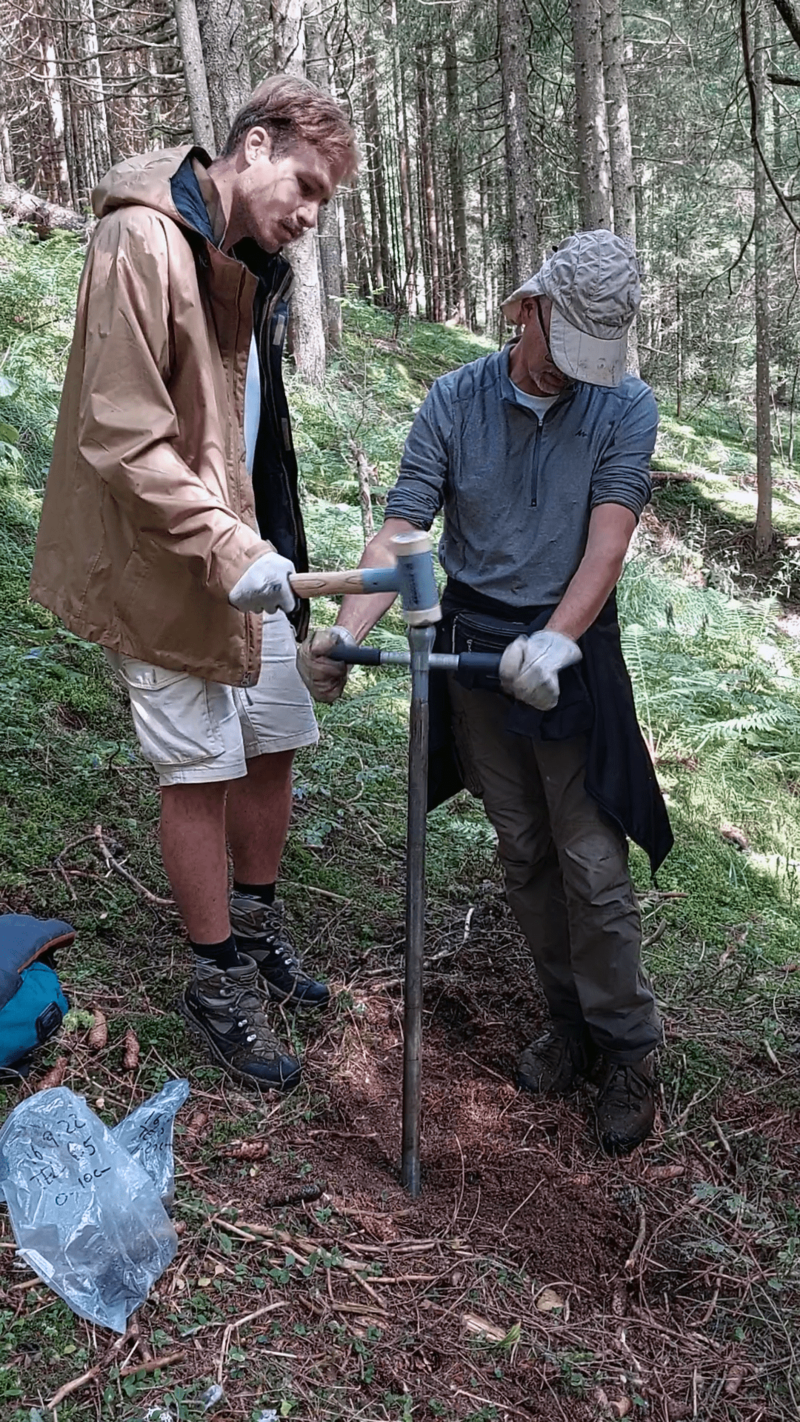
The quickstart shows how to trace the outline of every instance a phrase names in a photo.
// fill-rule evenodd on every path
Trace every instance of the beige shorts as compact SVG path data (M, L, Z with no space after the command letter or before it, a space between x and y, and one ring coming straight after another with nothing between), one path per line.
M245 690L165 669L106 650L106 656L115 675L129 695L134 726L144 758L156 768L161 786L221 781L245 777L248 759L262 754L288 751L318 743L318 731L312 701L296 669L296 643L292 628L283 612L263 616L262 661L258 684Z

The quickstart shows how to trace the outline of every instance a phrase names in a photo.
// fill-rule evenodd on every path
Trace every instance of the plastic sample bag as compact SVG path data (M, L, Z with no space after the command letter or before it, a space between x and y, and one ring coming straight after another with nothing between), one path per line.
M82 1098L62 1086L35 1094L15 1107L0 1133L0 1179L19 1253L36 1273L80 1316L121 1333L125 1331L128 1317L143 1303L154 1283L176 1255L177 1237L148 1171L119 1143Z
M181 1079L168 1082L159 1093L138 1107L110 1131L114 1140L125 1148L134 1159L139 1161L153 1181L166 1210L171 1210L174 1199L173 1135L175 1115L186 1100L190 1090L188 1080Z

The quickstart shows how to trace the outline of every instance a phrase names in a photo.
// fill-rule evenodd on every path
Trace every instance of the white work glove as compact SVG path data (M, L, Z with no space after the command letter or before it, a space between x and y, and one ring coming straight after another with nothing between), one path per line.
M344 662L332 660L327 654L338 643L357 645L356 639L344 627L334 626L325 628L311 628L306 639L298 647L296 663L299 674L314 699L321 702L332 703L343 693L350 666Z
M544 629L527 636L520 636L505 649L500 662L500 679L503 690L515 698L542 711L552 710L556 705L560 694L559 672L581 660L582 652L574 640L554 630Z
M250 565L229 594L229 602L241 612L264 612L272 614L281 609L289 615L295 607L296 598L288 579L295 571L293 563L274 550L262 555Z

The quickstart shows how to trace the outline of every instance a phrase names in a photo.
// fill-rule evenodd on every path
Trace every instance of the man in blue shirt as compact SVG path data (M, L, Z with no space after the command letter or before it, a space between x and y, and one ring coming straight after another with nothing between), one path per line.
M633 1149L652 1131L655 1111L654 1065L661 1029L653 993L640 961L641 917L627 867L627 835L645 846L655 869L672 845L669 823L636 717L620 645L613 594L632 534L650 494L649 463L657 431L657 409L649 386L625 373L627 333L640 303L639 267L631 245L604 230L569 237L503 305L507 317L521 332L507 347L436 380L411 428L382 529L364 550L365 567L391 562L390 538L408 528L428 529L441 508L445 519L439 554L448 577L441 646L503 651L499 682L486 684L459 674L449 682L452 735L462 781L481 797L497 833L509 902L529 944L551 1016L551 1030L521 1053L519 1084L532 1092L567 1094L586 1078L600 1082L594 1109L601 1146L610 1153ZM300 672L316 699L333 700L343 689L347 669L325 656L335 639L363 639L392 598L347 597L335 628L314 630L297 655Z

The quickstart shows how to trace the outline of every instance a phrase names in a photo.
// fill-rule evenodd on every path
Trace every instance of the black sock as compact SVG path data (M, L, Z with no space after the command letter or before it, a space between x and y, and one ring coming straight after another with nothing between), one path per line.
M190 939L190 945L195 958L212 962L223 971L240 965L242 960L238 952L233 935L229 934L227 938L219 943L209 944L198 944Z
M234 879L233 884L234 892L254 897L266 906L271 906L275 902L276 883L274 882L268 884L254 885L241 883Z

